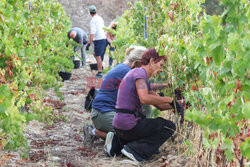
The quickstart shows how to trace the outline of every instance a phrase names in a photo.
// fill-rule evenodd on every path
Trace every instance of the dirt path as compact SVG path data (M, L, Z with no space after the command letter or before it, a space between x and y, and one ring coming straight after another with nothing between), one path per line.
M86 77L94 77L96 74L91 72L88 64L85 68L73 69L72 72L72 76L70 80L64 82L64 86L60 90L63 94L64 99L62 107L54 111L68 118L66 121L58 121L49 127L42 123L37 121L33 121L28 124L26 128L26 134L30 142L29 159L24 161L17 152L7 151L4 154L6 158L2 165L6 167L22 166L35 167L43 167L47 166L58 167L96 167L117 166L122 167L138 166L133 162L124 157L109 158L104 154L103 149L104 141L100 139L92 145L83 146L83 124L87 123L91 123L90 114L83 109L86 94L88 90L86 89L87 83ZM160 166L158 159L161 155L157 155L152 161L145 163L139 166ZM53 100L59 100L54 91L48 91L48 99ZM87 63L91 63L95 62L92 56L88 54L87 59ZM105 59L107 63L108 56ZM176 164L172 166L180 166ZM1 160L0 165L1 166Z

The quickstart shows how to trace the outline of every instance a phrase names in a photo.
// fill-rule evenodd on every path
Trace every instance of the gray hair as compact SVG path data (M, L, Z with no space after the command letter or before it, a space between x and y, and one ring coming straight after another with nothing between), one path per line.
M142 46L138 46L132 45L126 50L126 58L125 63L127 63L132 66L133 65L135 61L141 61L141 60L143 53L148 49Z

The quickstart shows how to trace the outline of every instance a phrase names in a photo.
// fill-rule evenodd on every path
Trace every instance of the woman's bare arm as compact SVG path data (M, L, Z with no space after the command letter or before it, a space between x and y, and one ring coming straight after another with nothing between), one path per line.
M169 87L169 84L165 83L150 83L150 86L152 90L158 90L162 89L166 87Z
M172 102L172 98L170 97L163 97L156 95L150 94L148 93L148 89L146 83L144 79L137 79L136 82L136 87L139 98L142 104L157 105L159 105L165 103L170 103Z

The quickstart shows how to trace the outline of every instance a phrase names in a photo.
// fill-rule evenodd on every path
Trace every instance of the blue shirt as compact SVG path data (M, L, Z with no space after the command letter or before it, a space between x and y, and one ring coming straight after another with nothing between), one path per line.
M124 64L117 64L113 69L109 71L107 75L105 76L100 89L94 100L91 106L99 112L115 111L116 100L117 100L118 89L121 82L121 81L127 73L131 70L129 66Z

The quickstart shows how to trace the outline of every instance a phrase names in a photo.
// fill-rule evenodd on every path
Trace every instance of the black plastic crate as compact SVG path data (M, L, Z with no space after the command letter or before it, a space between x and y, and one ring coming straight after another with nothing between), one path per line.
M93 64L89 64L91 70L98 70L97 64L95 63L91 63Z
M68 72L62 71L61 72L60 70L59 75L62 79L64 83L65 80L69 80L70 79L72 74Z

